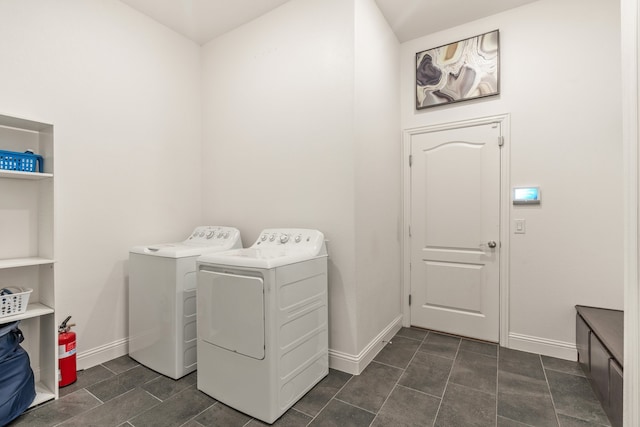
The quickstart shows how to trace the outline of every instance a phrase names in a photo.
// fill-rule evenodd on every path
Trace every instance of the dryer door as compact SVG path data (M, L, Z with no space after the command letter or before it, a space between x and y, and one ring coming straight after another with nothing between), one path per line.
M199 339L219 347L257 359L264 359L265 355L264 283L262 278L200 270L198 274L197 297L197 326Z

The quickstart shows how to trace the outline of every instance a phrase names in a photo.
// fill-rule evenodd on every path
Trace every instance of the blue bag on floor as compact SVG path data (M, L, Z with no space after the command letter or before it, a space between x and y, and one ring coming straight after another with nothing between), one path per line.
M33 401L36 395L33 372L30 366L30 360L28 354L20 345L24 338L18 326L19 321L0 325L0 426L4 426L24 412Z

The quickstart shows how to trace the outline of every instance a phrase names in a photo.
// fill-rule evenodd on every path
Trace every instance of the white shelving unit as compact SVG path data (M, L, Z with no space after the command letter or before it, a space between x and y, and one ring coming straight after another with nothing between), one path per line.
M39 173L16 171L0 170L0 178L26 179L29 180L38 180L52 178L54 174L46 173Z
M0 287L19 286L33 289L26 312L15 315L0 317L0 323L7 323L19 320L25 339L21 345L28 352L36 381L36 398L32 407L58 397L57 358L57 328L55 316L54 231L54 164L53 125L4 115L0 115L0 150L23 152L30 149L43 157L43 173L0 170L0 248Z

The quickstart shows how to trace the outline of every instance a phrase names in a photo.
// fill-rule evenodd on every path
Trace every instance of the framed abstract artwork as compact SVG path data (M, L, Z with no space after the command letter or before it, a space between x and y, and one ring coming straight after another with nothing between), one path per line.
M416 110L499 94L499 29L487 33L453 43L423 51L416 54Z

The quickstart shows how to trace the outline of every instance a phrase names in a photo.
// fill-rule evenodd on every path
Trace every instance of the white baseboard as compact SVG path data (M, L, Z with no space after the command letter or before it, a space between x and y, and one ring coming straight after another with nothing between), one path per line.
M532 336L525 335L514 333L509 333L509 339L508 348L529 352L541 354L547 356L568 360L575 361L577 360L577 352L576 345L572 343L553 340Z
M85 351L77 353L77 369L80 370L89 368L100 364L124 355L128 354L128 338L125 338Z
M371 341L359 354L355 355L345 353L335 350L329 349L329 364L330 368L342 371L354 375L359 375L380 351L389 340L401 329L403 316L399 315Z

